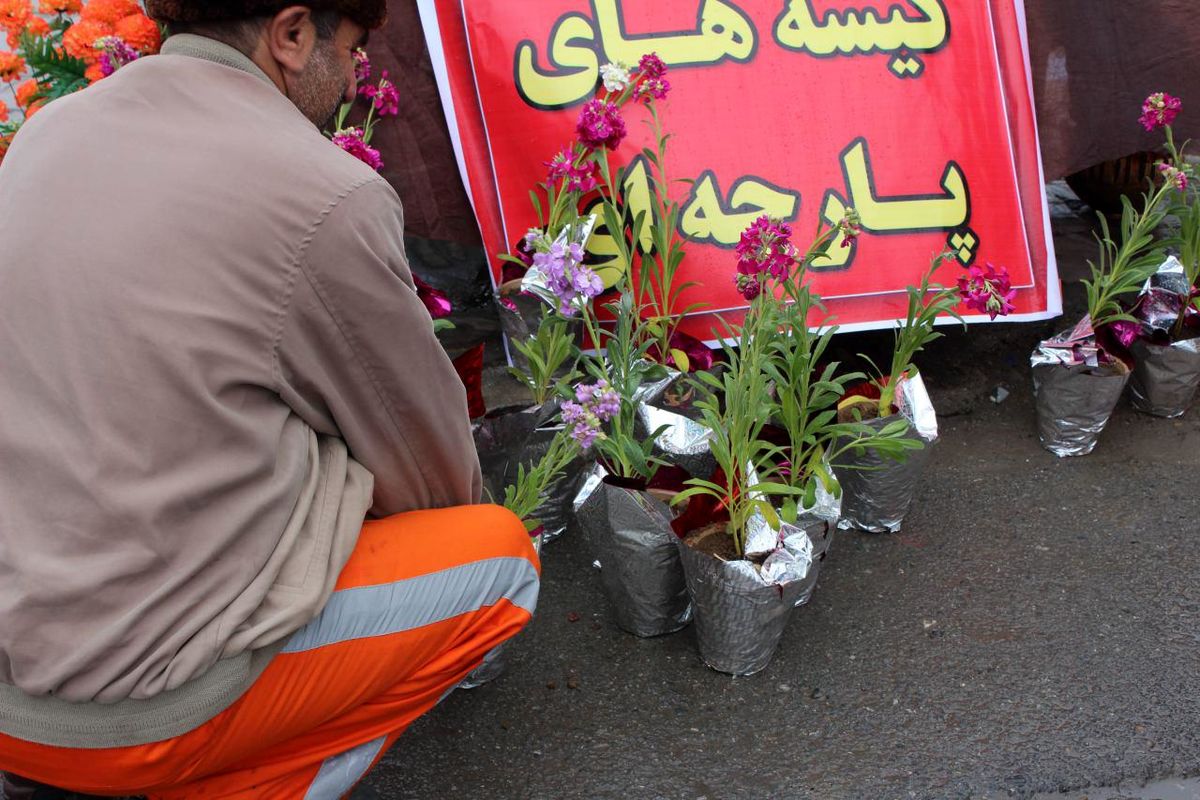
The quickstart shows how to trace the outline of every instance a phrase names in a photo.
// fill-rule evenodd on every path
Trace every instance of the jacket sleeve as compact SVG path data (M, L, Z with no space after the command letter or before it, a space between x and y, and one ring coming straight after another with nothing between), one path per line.
M380 179L359 184L329 205L301 250L292 275L274 352L278 392L285 402L317 432L344 438L352 456L375 476L372 516L384 516L410 510L476 503L481 495L480 469L469 425L465 391L451 363L434 334L430 316L416 294L404 249L402 209L393 189Z

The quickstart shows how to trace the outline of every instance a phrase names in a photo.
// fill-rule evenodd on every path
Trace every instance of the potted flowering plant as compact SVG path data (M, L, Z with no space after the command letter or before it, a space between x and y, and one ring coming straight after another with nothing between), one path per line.
M1133 360L1124 343L1131 341L1124 326L1137 321L1122 304L1122 299L1138 292L1163 261L1163 251L1170 241L1155 241L1153 234L1167 216L1166 198L1178 190L1183 167L1165 163L1160 171L1160 182L1144 195L1140 210L1124 197L1118 240L1112 237L1107 220L1100 214L1099 259L1090 263L1091 278L1083 282L1087 290L1088 314L1073 328L1039 344L1031 359L1038 415L1039 435L1043 446L1060 457L1086 455L1093 450L1130 376ZM1143 107L1143 122L1165 127L1179 111L1178 100L1163 93L1149 97Z
M662 429L646 432L638 426L637 410L647 392L660 391L669 379L665 368L645 358L650 341L636 342L638 317L626 280L622 278L620 298L606 308L614 320L612 330L602 329L592 313L583 314L589 337L603 345L605 352L586 358L588 370L596 381L590 395L578 394L581 404L563 405L564 420L587 416L589 406L610 411L607 427L594 440L597 462L575 501L576 514L594 555L601 565L601 582L620 628L644 638L681 630L691 619L691 609L670 524L674 514L654 491L662 462L654 453L654 444Z
M36 14L30 0L9 0L0 6L0 33L5 36L9 50L0 52L0 83L7 84L16 112L15 116L6 102L0 102L0 162L18 129L48 102L79 90L110 75L122 66L144 56L158 52L162 38L159 26L147 17L136 0L92 0L85 5L79 0L41 0Z
M702 396L697 402L704 424L712 431L711 448L719 469L710 479L692 478L674 501L687 507L674 524L688 588L694 605L701 658L714 669L739 675L755 674L769 664L793 609L808 599L815 585L819 555L814 546L814 536L827 548L829 533L837 518L840 491L829 461L841 452L875 446L898 457L911 446L903 437L907 425L902 420L876 432L857 422L838 422L836 404L848 383L861 375L838 375L838 364L818 366L835 329L813 330L812 318L822 312L821 299L805 284L805 266L823 255L837 229L823 233L801 258L790 244L790 227L768 219L759 219L743 239L736 281L752 305L740 327L724 323L723 354L726 368L720 376L702 373L694 380ZM852 233L854 222L845 219L839 228Z
M909 423L908 437L916 446L903 462L887 458L872 448L844 456L835 465L843 493L839 529L857 529L872 532L897 532L911 505L912 497L937 436L937 417L914 360L924 347L943 335L933 327L940 316L963 321L955 306L962 300L969 308L988 314L993 320L1010 312L1015 294L1005 267L971 267L968 275L959 277L956 287L931 286L932 277L951 254L944 253L937 255L918 286L907 286L907 317L895 327L891 362L886 373L875 367L875 378L859 386L839 404L839 415L844 419L858 419L877 431L901 417Z
M1175 189L1169 214L1179 220L1178 256L1166 259L1144 286L1130 312L1135 321L1122 321L1114 325L1118 338L1132 353L1135 363L1129 386L1132 402L1136 409L1157 416L1180 417L1191 404L1200 381L1200 291L1200 202L1194 180L1196 174L1185 153L1187 143L1176 146L1171 123L1182 107L1180 99L1164 94L1150 96L1144 106L1142 121L1149 131L1159 127L1165 130L1168 159L1156 165L1165 185Z

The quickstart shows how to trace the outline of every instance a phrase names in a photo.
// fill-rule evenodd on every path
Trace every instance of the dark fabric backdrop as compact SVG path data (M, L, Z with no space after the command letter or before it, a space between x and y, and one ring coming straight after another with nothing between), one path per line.
M1182 138L1200 137L1200 4L1195 0L1026 0L1032 67L1046 177L1050 181L1096 163L1155 146L1162 140L1157 134L1145 134L1136 121L1141 100L1151 92L1164 90L1184 98L1185 112L1176 126ZM387 68L401 89L400 115L377 128L376 139L386 162L384 175L396 187L404 204L409 236L478 245L478 232L458 171L414 0L392 0L388 25L372 36L369 48L376 70Z

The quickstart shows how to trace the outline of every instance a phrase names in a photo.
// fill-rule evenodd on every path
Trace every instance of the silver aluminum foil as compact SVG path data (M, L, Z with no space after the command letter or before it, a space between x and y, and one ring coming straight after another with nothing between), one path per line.
M654 431L666 426L654 442L654 455L670 463L681 467L694 477L708 478L715 472L717 464L712 454L710 444L712 432L708 427L683 415L642 402L638 404L636 414L636 434L640 437L648 436Z
M1130 347L1137 362L1130 383L1132 404L1140 411L1154 415L1169 418L1182 416L1190 406L1200 385L1200 340L1192 339L1175 342L1169 345L1157 345L1138 339Z
M859 529L870 532L898 532L911 505L913 494L937 439L937 417L921 379L918 375L900 382L897 393L901 414L870 420L865 423L876 431L902 418L909 422L910 426L905 438L921 442L922 449L908 451L905 461L897 461L883 456L873 449L867 449L859 453L845 452L834 466L843 493L839 530Z
M598 468L590 473L578 498L577 517L594 556L600 564L601 583L621 629L642 637L660 636L680 630L691 620L692 610L676 546L677 538L670 526L671 515L666 505L645 492L616 487L603 482L603 470Z
M515 347L511 345L511 341L525 341L535 336L542 319L546 303L533 295L518 293L496 295L496 305L502 331L509 343L508 348L509 360L511 365L525 372L529 371L528 359Z
M532 516L543 526L539 547L555 540L565 533L574 515L573 502L587 475L588 459L582 455L569 464L563 474L551 481L541 496L541 501ZM532 434L521 452L517 463L523 463L527 468L538 461L545 455L558 432L562 430L562 426L537 428ZM515 482L515 473L507 477L509 483Z
M1120 362L1102 367L1093 367L1083 364L1039 363L1035 362L1032 369L1040 439L1044 447L1059 457L1086 455L1093 450L1129 378L1129 373Z
M726 561L693 549L681 540L676 541L689 592L695 605L697 642L702 660L713 669L735 675L752 675L765 668L775 653L792 612L806 591L811 592L810 573L814 572L813 545L803 530L786 526L782 546L759 567L747 560Z
M491 497L498 502L503 498L504 488L513 481L527 445L537 429L544 426L558 410L558 401L554 399L541 406L514 406L495 410L472 422L472 432L482 471L486 497Z
M828 491L822 483L818 482L813 505L802 509L797 520L798 525L807 532L812 543L814 561L824 560L832 543L832 534L841 513L841 498ZM791 527L785 524L778 530L774 530L762 515L756 513L747 523L744 551L748 557L754 558L773 552L780 548ZM748 467L748 484L753 485L758 482L757 474L752 465Z
M665 367L666 375L658 380L640 384L634 393L634 401L638 403L646 403L652 405L659 404L664 394L675 382L681 378L682 373L672 367Z

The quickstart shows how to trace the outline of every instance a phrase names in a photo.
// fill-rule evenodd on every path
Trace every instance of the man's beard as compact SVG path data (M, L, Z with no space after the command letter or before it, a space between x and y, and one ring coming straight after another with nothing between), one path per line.
M334 122L347 89L346 79L336 60L331 42L319 42L289 96L300 111L321 130L327 130Z

